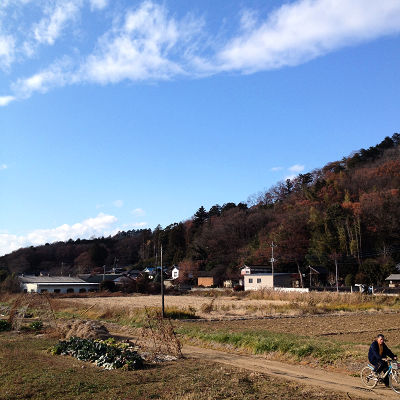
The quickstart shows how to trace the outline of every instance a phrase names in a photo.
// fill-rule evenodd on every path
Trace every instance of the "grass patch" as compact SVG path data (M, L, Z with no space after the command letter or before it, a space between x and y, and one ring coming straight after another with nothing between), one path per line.
M293 356L298 360L305 358L310 356L324 363L331 363L338 359L343 357L345 353L345 349L338 344L328 341L289 334L275 333L264 331L237 332L219 331L210 332L197 327L181 327L178 332L188 338L193 339L197 339L207 343L215 343L234 346L236 348L243 348L255 354L264 354L274 352L279 352L282 354L287 354Z

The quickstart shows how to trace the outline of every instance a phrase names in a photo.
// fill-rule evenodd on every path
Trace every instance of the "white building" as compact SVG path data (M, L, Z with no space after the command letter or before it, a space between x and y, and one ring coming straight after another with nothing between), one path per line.
M180 278L179 277L179 268L178 266L174 266L174 267L171 272L171 278L172 280Z
M32 293L46 293L44 292L53 293L83 293L91 291L96 291L100 288L98 283L88 283L81 279L76 277L54 276L44 276L24 275L18 276L23 292Z
M274 275L271 273L259 273L255 274L243 274L244 284L244 290L254 290L271 289L279 287L286 288L293 288L293 282L298 279L298 274L286 273L274 273Z

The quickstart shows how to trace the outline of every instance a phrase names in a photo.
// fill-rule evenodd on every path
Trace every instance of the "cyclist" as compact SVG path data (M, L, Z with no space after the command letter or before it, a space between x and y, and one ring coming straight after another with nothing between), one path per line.
M389 357L392 359L396 360L397 356L387 347L385 343L385 339L383 334L378 334L376 338L371 345L369 350L368 357L369 361L375 368L374 373L378 374L381 372L385 373L388 369L388 364L383 358ZM384 384L389 387L389 374L384 379Z

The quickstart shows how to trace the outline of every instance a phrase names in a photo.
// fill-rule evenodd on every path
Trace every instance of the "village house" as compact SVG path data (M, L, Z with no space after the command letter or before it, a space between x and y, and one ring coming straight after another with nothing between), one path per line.
M99 284L86 282L78 277L54 276L44 276L24 275L20 275L18 278L22 289L26 293L84 293L99 290Z
M171 278L172 280L180 278L179 277L179 266L174 266L172 269L171 274Z
M400 274L392 274L384 280L389 281L389 287L393 288L395 287L399 287L400 285Z
M297 287L299 278L298 274L294 273L256 273L252 274L247 274L243 276L244 282L244 290L257 290L279 288L290 288Z

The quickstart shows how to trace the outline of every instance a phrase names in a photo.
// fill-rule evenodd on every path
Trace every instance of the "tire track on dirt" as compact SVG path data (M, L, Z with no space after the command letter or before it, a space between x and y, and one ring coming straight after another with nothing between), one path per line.
M182 350L185 357L205 360L222 364L232 367L244 369L290 380L300 383L319 387L337 392L343 392L348 394L350 399L356 395L356 398L377 399L399 399L399 396L395 394L392 390L384 387L378 387L372 390L363 387L359 378L353 377L338 373L315 369L308 367L288 364L281 362L268 360L259 356L240 355L217 350L185 345Z

